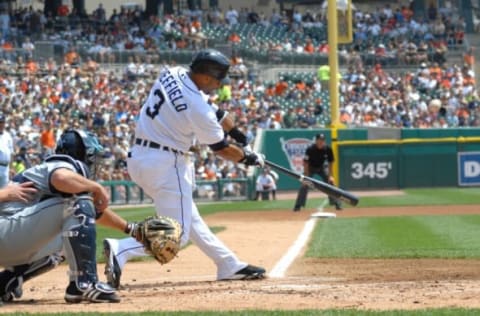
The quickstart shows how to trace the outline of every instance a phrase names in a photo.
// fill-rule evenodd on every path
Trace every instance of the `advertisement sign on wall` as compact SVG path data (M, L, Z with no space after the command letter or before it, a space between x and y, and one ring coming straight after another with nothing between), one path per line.
M480 185L480 152L458 152L458 186L469 186Z

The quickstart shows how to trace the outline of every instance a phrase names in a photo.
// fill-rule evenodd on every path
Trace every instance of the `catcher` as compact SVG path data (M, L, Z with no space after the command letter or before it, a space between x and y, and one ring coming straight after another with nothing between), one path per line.
M93 302L115 303L121 301L114 289L98 280L95 256L95 229L96 223L122 231L126 231L144 245L147 253L151 254L162 264L172 260L178 251L181 229L177 221L164 217L150 217L141 222L128 224L125 220L108 208L108 197L105 190L98 184L86 177L96 172L96 158L103 149L94 135L79 130L67 130L62 135L57 145L56 154L52 155L37 167L28 169L17 179L19 184L12 184L0 190L0 210L2 223L0 231L3 241L11 240L14 242L4 242L0 248L0 264L7 268L0 272L0 304L23 296L22 283L51 270L67 258L70 268L70 281L65 294L65 299L68 303ZM91 197L77 192L93 192ZM65 197L63 192L73 193ZM73 204L70 208L70 199ZM80 220L81 226L76 222Z

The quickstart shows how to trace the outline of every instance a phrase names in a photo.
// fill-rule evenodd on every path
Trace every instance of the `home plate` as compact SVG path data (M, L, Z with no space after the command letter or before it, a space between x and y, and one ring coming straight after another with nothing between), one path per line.
M336 214L331 212L316 212L311 214L311 217L318 218L335 218L336 216Z

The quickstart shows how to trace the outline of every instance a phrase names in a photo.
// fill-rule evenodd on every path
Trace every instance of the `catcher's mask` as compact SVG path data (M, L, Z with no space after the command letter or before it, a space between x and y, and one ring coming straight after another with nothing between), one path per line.
M84 162L90 170L90 178L95 178L96 174L96 167L97 163L101 158L104 152L104 149L95 134L81 130L73 129L67 129L62 134L57 142L55 153L68 155L75 159Z

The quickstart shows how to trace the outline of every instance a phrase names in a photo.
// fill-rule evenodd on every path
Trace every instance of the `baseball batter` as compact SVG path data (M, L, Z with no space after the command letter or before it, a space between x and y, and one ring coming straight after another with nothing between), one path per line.
M206 101L202 92L208 94L217 89L228 72L230 64L228 58L216 50L207 49L199 52L194 56L189 70L182 67L168 67L162 70L159 77L154 84L140 114L135 133L135 143L130 153L127 163L130 176L154 201L157 214L174 218L180 222L183 230L182 241L183 246L190 239L208 256L217 264L217 280L236 279L251 279L264 277L265 269L248 264L242 261L215 236L200 216L197 208L193 201L193 164L186 154L196 139L200 143L208 144L212 151L223 158L248 165L263 165L263 156L247 150L239 146L227 143L221 123L226 115L211 107ZM105 252L107 256L106 275L111 285L118 287L120 283L121 270L130 257L145 255L142 245L132 238L127 238L122 240L108 239L104 241ZM237 129L231 129L233 134L238 133ZM126 232L132 230L128 225Z
M21 287L23 282L51 269L66 258L69 264L69 284L65 293L65 299L68 303L91 302L120 302L119 298L111 287L98 281L96 266L95 238L96 234L95 218L100 216L108 205L109 195L101 185L88 179L90 172L88 167L94 167L96 156L102 149L95 136L76 130L67 130L60 136L55 154L50 156L42 163L26 170L13 179L22 189L31 184L35 187L30 197L27 192L18 192L15 201L0 203L0 266L9 267L0 273L0 298L5 302L21 295ZM11 184L4 188L11 190Z

